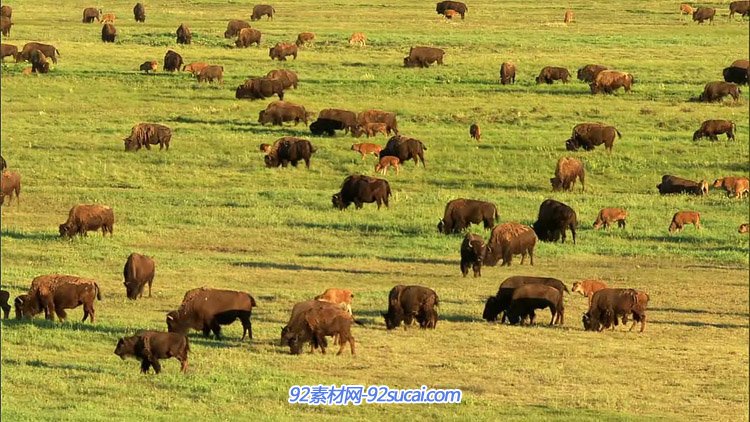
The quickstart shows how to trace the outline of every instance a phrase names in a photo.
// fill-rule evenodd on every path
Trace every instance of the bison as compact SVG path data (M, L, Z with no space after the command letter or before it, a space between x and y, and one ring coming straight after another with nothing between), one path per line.
M502 85L513 84L515 83L516 67L514 63L509 61L501 63L500 72L500 82Z
M621 133L613 126L606 125L599 123L582 123L577 125L573 128L571 137L565 143L567 151L576 151L582 147L587 151L593 150L596 146L604 144L607 151L611 153L615 139L622 137Z
M599 212L595 221L593 224L593 229L598 229L603 226L605 229L609 229L610 224L617 223L619 228L625 228L626 223L626 219L628 216L628 212L621 208L602 208Z
M701 229L700 218L700 213L693 211L680 211L675 213L673 217L670 225L668 229L669 233L679 232L683 230L684 226L688 224L693 224L696 229Z
M611 94L618 89L622 87L626 92L630 92L634 79L631 74L623 72L611 70L601 70L596 76L594 80L590 85L590 88L592 95L600 93Z
M363 47L367 45L366 44L367 38L365 34L361 32L355 32L350 36L349 41L348 41L350 45L355 45L355 44Z
M734 101L738 101L741 91L738 84L720 81L716 81L714 82L710 82L706 84L703 91L698 98L698 101L705 102L713 102L720 101L727 96L731 96Z
M362 112L357 115L357 123L361 126L367 123L386 123L388 132L392 132L395 134L399 134L397 122L396 114L392 112L388 112L374 109L372 109Z
M726 190L727 196L733 196L736 198L742 198L744 194L747 194L750 189L750 180L745 177L723 177L725 178L716 179L712 186L716 188L722 187Z
M741 85L748 85L748 74L750 71L746 68L736 67L735 66L724 68L722 73L724 78L725 82L734 83Z
M595 81L596 77L601 71L608 70L605 66L593 64L589 64L582 67L578 69L577 74L577 79L587 83L591 83Z
M297 45L289 43L277 43L275 46L269 49L269 56L272 60L277 59L280 61L286 61L286 56L292 56L296 60L298 52L298 48Z
M154 60L152 61L147 61L141 64L139 68L139 70L144 72L147 73L152 72L152 73L157 71L158 67L158 62Z
M127 259L123 270L124 284L128 299L135 300L143 295L143 291L146 284L148 285L149 291L148 297L151 297L151 292L152 284L155 273L155 264L152 258L136 253L131 253Z
M8 204L9 206L14 194L18 204L20 200L21 182L21 178L20 173L4 170L0 178L0 205L5 204L5 197L8 197Z
M282 137L275 142L270 151L264 158L266 167L276 167L280 166L285 167L290 163L296 168L298 161L303 160L308 170L310 166L310 159L313 153L317 150L308 140L294 137Z
M618 317L632 313L634 308L638 302L638 293L632 289L624 289L604 288L593 294L589 308L583 317L583 322L585 330L590 331L600 331L605 328L616 324Z
M60 54L56 47L52 45L44 44L36 42L30 42L25 44L22 50L16 58L16 61L31 61L31 58L33 51L38 50L42 52L45 56L51 59L54 64L58 63L57 62L57 58Z
M567 205L558 201L551 199L546 199L540 206L537 221L533 224L533 228L538 238L543 241L552 242L557 242L562 236L562 244L566 239L566 228L571 230L574 245L576 242L576 235L577 217L575 211Z
M750 233L750 224L746 223L742 224L741 224L738 229L738 233L743 234Z
M364 203L376 203L379 210L382 203L388 208L389 206L388 199L391 195L391 191L390 186L387 180L361 175L351 175L344 179L339 193L332 195L332 203L334 207L344 211L352 202L358 210L362 207Z
M176 333L151 331L144 331L133 336L120 338L116 346L114 353L123 360L129 355L141 360L141 372L147 373L152 366L156 374L159 374L161 370L159 359L175 358L181 363L181 372L186 372L188 365L189 341L185 335Z
M211 65L204 67L200 72L197 77L198 82L209 82L218 81L219 83L223 83L223 73L224 69L223 66L215 65Z
M182 67L182 71L186 71L191 73L192 75L197 77L203 69L210 65L204 62L193 62Z
M103 237L108 233L112 236L115 219L113 211L111 207L105 205L95 204L81 204L73 206L70 210L67 221L59 226L59 232L61 237L67 237L71 238L76 235L83 236L87 236L87 231L95 231L101 229Z
M661 195L679 193L684 193L702 196L708 194L708 183L704 180L697 182L670 175L662 175L662 182L656 186Z
M129 136L123 139L125 148L125 151L137 151L143 147L150 151L150 145L160 145L160 150L164 149L169 150L172 134L172 130L168 127L160 124L148 123L139 123L131 128L131 132Z
M286 326L282 328L282 334L281 339L282 345L289 345L291 354L300 354L305 343L310 342L313 348L320 347L323 355L327 346L325 336L333 336L337 338L340 346L337 356L341 354L345 345L349 343L352 355L355 355L355 340L351 333L351 324L354 320L350 314L340 308L336 304L315 300L296 304L292 311L292 315Z
M573 283L572 288L572 292L578 292L583 296L588 298L588 304L590 308L592 301L593 295L598 291L607 288L607 284L603 281L596 279L598 280L584 280Z
M556 323L560 325L564 324L564 314L563 293L557 289L543 284L526 284L514 289L508 309L507 314L508 321L512 324L522 323L528 316L530 324L534 324L535 316L534 309L540 309L549 308L552 315L550 326Z
M284 99L284 85L283 81L279 79L263 78L247 79L244 83L236 88L235 95L236 99L249 99L253 100L258 99L263 99L277 95L280 101ZM277 113L273 112L274 118Z
M388 127L386 123L378 123L366 123L361 125L357 125L352 132L352 136L359 138L362 134L366 134L367 137L373 137L380 133L387 136L389 134Z
M243 334L241 341L248 335L251 340L253 338L251 321L252 309L257 306L255 299L248 293L239 291L205 288L199 288L187 292L179 309L171 312L167 315L167 321L168 331L185 335L190 329L202 331L203 335L207 338L212 331L218 340L221 336L221 325L229 325L239 318L243 327Z
M472 267L474 277L481 277L481 268L486 254L487 248L482 238L478 235L470 233L467 233L462 242L460 249L460 254L461 258L460 263L460 267L463 277L466 277L470 266Z
M747 70L750 69L750 61L745 59L738 59L731 63L730 67L737 67L742 68Z
M101 37L102 41L105 42L114 43L117 33L116 29L114 25L110 23L106 23L102 26Z
M541 277L517 276L513 276L504 280L501 284L496 295L487 299L483 313L483 319L489 322L496 321L499 315L506 312L509 308L515 289L521 286L529 284L541 284L555 288L562 294L564 292L569 292L567 288L562 281L554 278ZM504 314L501 322L505 321L506 317Z
M395 329L404 321L404 329L413 324L414 318L419 324L420 328L435 328L438 320L438 314L436 308L439 304L439 298L435 291L426 287L415 285L403 286L405 285L397 285L389 292L387 313L382 314L384 318L387 330Z
M49 64L47 58L41 50L34 50L31 54L30 61L32 65L31 70L34 73L40 73L44 74L49 72Z
M83 10L82 21L84 23L93 23L95 19L99 23L102 12L102 9L97 9L93 7L88 7Z
M680 4L680 13L681 17L684 15L691 15L693 14L695 10L692 6L688 4L684 3Z
M0 16L2 17L6 17L10 19L12 18L12 7L7 5L4 5L0 7Z
M300 47L310 45L312 44L315 38L315 34L311 32L303 32L299 34L295 43L298 47Z
M251 27L247 21L234 19L228 22L226 31L224 33L224 38L228 38L227 39L236 37L242 29Z
M331 288L327 288L323 294L319 295L314 298L315 300L327 302L336 304L343 309L347 310L350 315L352 314L352 302L354 295L350 290L345 289Z
M370 143L360 143L352 145L351 150L359 152L361 155L363 161L367 154L372 154L378 157L380 152L383 149L379 145Z
M143 4L139 2L134 6L133 10L134 18L136 22L141 22L141 23L145 22L146 16L145 12L145 8Z
M6 37L10 35L11 28L14 24L11 20L10 18L4 16L0 16L0 33L2 33L2 35Z
M742 1L732 1L729 5L729 19L733 18L734 14L737 13L744 17L750 15L750 1L746 0Z
M358 126L358 121L356 113L351 111L340 109L324 109L319 112L318 119L323 118L327 119L334 120L341 122L344 127L345 132L354 132ZM394 116L394 123L395 121L395 114Z
M282 83L283 89L293 88L295 89L297 88L299 79L296 73L292 71L284 69L277 69L268 72L265 77L271 79L279 79Z
M113 13L105 13L107 14L103 14L101 18L101 23L109 23L114 24L116 19L116 15Z
M535 79L536 83L539 84L544 83L548 84L552 84L556 80L560 80L564 83L568 83L568 79L570 78L570 74L568 70L560 67L556 67L546 66L541 70L539 74Z
M263 15L267 16L267 20L272 20L275 10L272 5L255 5L250 19L251 21L255 21L260 20Z
M454 1L441 1L436 4L436 8L437 14L441 14L445 15L446 10L452 10L460 14L463 20L468 9L465 3Z
M569 10L566 10L564 14L564 23L567 24L572 22L574 18L574 14L573 11Z
M335 130L344 130L345 128L344 124L337 120L328 119L324 118L318 118L317 120L311 123L309 127L312 134L317 136L321 136L325 133L329 136L335 136Z
M176 42L179 44L191 44L192 39L192 35L191 31L188 26L183 23L182 22L178 28L177 27L176 34Z
M693 141L696 141L704 137L708 137L711 141L718 141L717 134L726 134L728 140L735 140L734 131L736 130L736 126L734 122L726 120L707 120L703 122L698 130L694 132Z
M714 8L706 7L700 7L693 12L693 21L697 21L701 25L705 20L709 20L712 24L716 11Z
M5 290L0 290L0 307L2 310L4 319L8 319L11 308L11 307L8 303L10 296L9 292Z
M395 135L389 139L385 147L379 154L380 158L387 156L394 156L399 158L402 163L412 159L418 167L420 160L425 168L424 151L427 150L422 141L400 135Z
M303 121L307 127L308 121L308 114L304 107L305 106L283 101L276 101L269 104L266 109L259 112L259 117L258 122L263 125L270 123L274 125L282 126L284 122L293 121L296 126L301 121ZM276 83L280 83L277 79Z
M485 259L484 264L494 266L502 258L502 266L510 266L512 262L512 255L521 255L521 263L522 265L528 253L530 260L530 265L534 265L533 253L537 240L537 236L531 227L512 222L497 225L492 229Z
M398 175L400 166L400 161L397 157L391 156L385 156L381 158L375 167L375 172L385 175L387 174L388 167L393 167Z
M101 301L101 292L95 280L81 278L76 276L52 274L36 277L32 282L31 287L26 295L16 300L17 317L31 317L44 310L46 320L53 320L56 314L60 321L64 321L67 317L66 309L73 309L83 304L84 310L83 321L90 317L91 323L95 322L95 314L94 303L95 299Z
M439 222L437 226L438 232L445 234L459 233L469 227L471 223L476 224L483 223L485 229L491 229L495 223L495 219L499 219L499 215L495 204L488 202L463 198L459 198L449 201L446 205L443 218Z
M164 61L163 70L171 72L179 71L183 64L183 59L181 55L172 50L168 50L164 57Z
M4 60L4 58L9 56L14 58L15 61L18 56L18 48L14 45L6 44L2 43L1 45L0 43L0 60Z
M568 190L572 191L577 178L581 182L582 192L585 192L585 170L582 162L576 158L570 157L563 157L558 160L555 172L555 177L551 178L550 182L554 191L568 191Z
M469 131L470 137L478 142L480 142L481 136L481 130L478 124L475 123L470 126Z
M429 65L436 62L440 65L443 65L443 58L445 51L439 48L427 47L412 47L409 52L408 56L403 59L404 67L417 67L424 68L429 67Z
M246 48L255 43L259 48L262 35L261 31L253 28L244 28L240 30L237 40L235 42L236 47L241 48Z

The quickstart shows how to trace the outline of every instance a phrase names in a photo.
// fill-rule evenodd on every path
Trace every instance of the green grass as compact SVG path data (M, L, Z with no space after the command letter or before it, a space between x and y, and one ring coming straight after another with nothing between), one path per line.
M101 44L99 24L80 24L82 5L71 1L12 1L14 28L3 43L50 42L63 54L48 75L22 76L23 64L5 63L2 69L2 155L23 178L21 203L2 208L2 284L15 298L40 274L58 272L96 278L104 293L95 324L79 323L81 309L72 310L66 323L2 321L2 418L9 420L159 420L323 417L530 420L748 420L748 238L735 232L748 218L748 200L735 200L714 189L707 197L659 196L655 187L665 173L697 180L749 174L748 88L739 101L710 104L689 102L733 60L748 57L748 21L727 20L728 4L720 4L714 25L698 25L679 18L677 2L645 1L614 7L608 2L575 1L562 4L471 1L465 21L446 22L434 12L434 2L292 1L276 4L276 20L252 23L263 32L262 48L235 49L222 35L230 18L249 18L252 5L235 2L148 2L146 24L133 22L132 2L110 1L103 9L117 14L118 39L114 45ZM316 112L329 106L360 111L373 107L397 112L401 131L426 143L427 169L406 162L400 175L387 175L394 193L390 209L334 210L329 199L349 173L373 174L373 157L363 163L350 148L352 137L310 138L317 149L310 168L265 169L258 145L288 135L309 136L304 126L260 127L256 117L269 101L237 101L233 89L248 77L280 67L297 71L302 83L285 98ZM587 302L578 295L566 296L565 327L487 325L481 318L483 302L506 277L517 274L555 276L567 282L599 276L614 286L644 289L652 296L646 333L584 333L580 319ZM461 278L457 262L461 236L438 235L435 226L447 201L461 196L496 202L502 221L534 222L540 202L551 196L574 207L580 220L578 244L538 244L536 265L486 268L482 279ZM225 327L225 342L193 336L190 372L181 375L176 360L165 361L162 375L140 375L137 361L122 361L112 353L118 338L143 328L165 329L165 313L177 307L185 291L203 285L249 291L258 301L253 342L239 343L240 325ZM355 292L354 312L367 326L354 328L358 356L291 355L277 342L292 305L331 287L349 288ZM286 404L290 385L319 383L458 388L464 392L462 405L372 405L327 408ZM389 289L396 284L420 284L435 288L441 299L438 329L387 332L381 318ZM532 81L543 65L566 66L571 72L592 62L631 72L637 80L633 92L593 97L582 82L538 86ZM114 237L59 240L56 230L73 204L95 202L113 206L117 218ZM224 86L200 85L186 73L139 75L138 66L147 59L161 62L168 47L177 50L187 62L202 61L225 66ZM121 277L125 257L134 250L154 257L158 264L153 298L127 301ZM571 154L563 149L573 125L587 121L608 122L623 132L610 156L601 149ZM140 121L164 123L175 131L170 152L124 153L122 139ZM557 159L570 154L584 160L587 172L586 193L551 193L549 183ZM738 128L737 141L692 142L692 131L709 118L734 119ZM279 41L293 41L303 30L317 33L316 46L301 50L297 61L270 62L267 48ZM402 57L413 44L445 48L445 65L422 69L402 69ZM631 214L626 230L594 231L591 226L600 207L626 207ZM668 235L670 217L678 210L701 211L704 230ZM516 86L497 84L499 64L509 59L519 67ZM175 46L173 34L182 21L194 31L193 46ZM356 30L368 34L367 48L351 48L345 40ZM468 125L479 122L484 135L479 146L468 138ZM561 22L566 7L575 11L575 22L565 27Z

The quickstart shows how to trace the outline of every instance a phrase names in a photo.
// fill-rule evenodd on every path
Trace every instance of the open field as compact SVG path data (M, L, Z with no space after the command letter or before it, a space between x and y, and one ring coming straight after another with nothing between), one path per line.
M748 57L748 20L727 20L728 2L712 3L718 13L713 25L698 25L678 16L679 1L643 1L615 6L601 0L545 3L470 1L466 19L447 22L435 13L435 2L298 0L277 3L275 20L251 23L264 33L261 48L236 49L222 36L228 19L248 19L253 5L230 2L152 0L146 3L146 24L133 22L133 1L110 1L101 8L117 14L118 40L112 45L100 42L100 24L81 24L82 2L12 1L14 27L3 43L47 42L58 47L62 58L48 75L22 76L23 65L7 60L2 69L2 155L23 178L21 201L2 208L2 287L14 297L26 291L33 277L56 272L96 278L103 292L95 324L79 323L81 308L70 311L68 322L2 321L2 418L6 420L238 420L261 415L271 419L356 417L363 418L558 420L748 420L748 237L736 231L749 217L748 199L735 200L713 188L707 197L659 196L655 186L666 173L697 180L748 174L750 167L747 86L738 103L689 103L734 60ZM247 78L283 66L300 75L300 86L284 97L313 111L335 107L358 111L374 108L397 112L401 132L426 143L426 169L406 162L399 175L387 174L393 193L390 209L334 210L330 200L347 174L374 174L374 157L362 161L349 146L367 139L310 137L305 126L260 127L256 116L270 101L236 101L233 89ZM587 299L567 294L564 327L546 327L547 311L541 311L535 328L485 323L481 318L484 301L510 275L554 276L566 282L600 276L613 286L644 289L651 296L646 332L584 333L581 322ZM580 222L577 244L538 244L534 266L484 268L482 279L462 278L458 266L461 235L439 235L435 228L447 201L460 197L488 200L498 205L501 222L533 223L540 203L551 196L575 208ZM240 343L241 325L224 327L225 341L191 335L190 371L182 375L175 360L164 361L161 375L141 375L136 360L122 361L112 353L118 338L144 328L166 330L165 313L177 308L185 291L200 285L249 291L257 300L253 341ZM293 304L319 294L329 286L354 290L354 314L367 325L353 328L358 354L292 356L277 341ZM370 405L338 407L287 405L289 386L320 383L463 389L461 405ZM387 332L380 313L386 311L388 291L396 284L419 284L435 288L441 299L438 329ZM572 71L593 62L632 73L637 78L632 93L592 97L584 82L535 86L534 78L544 65L563 66ZM71 241L59 240L57 227L78 202L112 205L117 219L112 239L95 234ZM308 137L317 148L310 168L266 169L257 146L287 135ZM623 132L613 151L565 152L564 143L576 122L606 121ZM122 265L131 251L153 256L157 265L152 297L129 302L122 285ZM122 140L137 122L163 123L174 130L170 151L124 152ZM224 86L199 84L189 74L161 72L165 50L176 49L188 63L198 60L225 66ZM549 184L558 157L578 156L586 165L586 192L552 193ZM267 48L307 30L317 33L316 46L301 50L297 61L271 62ZM415 44L445 48L445 65L421 69L403 69L402 58ZM737 123L736 141L692 141L692 133L706 119L729 119ZM595 231L591 226L600 207L626 207L630 214L626 230ZM701 211L703 231L690 227L673 236L666 229L677 210ZM499 86L498 68L507 59L519 66L515 85ZM173 33L182 21L193 30L193 45L176 47ZM356 30L368 34L367 48L350 47L345 40ZM139 64L158 59L161 69L154 76L137 73ZM482 143L469 140L468 126L475 121L482 126ZM565 27L561 19L567 6L575 11L575 22Z

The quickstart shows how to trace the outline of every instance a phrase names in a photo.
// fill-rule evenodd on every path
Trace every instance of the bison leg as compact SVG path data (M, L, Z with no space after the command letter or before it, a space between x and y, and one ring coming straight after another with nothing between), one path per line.
M624 219L620 219L622 220L618 220L618 227L624 229L626 225L626 220Z
M145 374L146 373L148 373L148 371L151 365L151 363L148 358L143 357L141 363L141 372Z
M204 325L202 328L202 333L204 337L209 337L211 329L212 328L208 325Z
M251 321L249 316L243 316L239 318L241 322L243 327L243 337L242 335L241 341L245 339L246 332L249 333L249 338L252 339L252 326Z
M2 307L4 318L4 319L8 319L9 317L9 313L11 308L10 305L6 305Z
M161 372L161 366L157 358L152 360L150 360L150 361L151 366L153 366L155 373L158 374Z
M93 297L92 299L92 303L84 303L84 316L82 322L86 321L87 316L91 316L90 317L91 324L95 322L95 311L93 305Z
M468 274L468 263L462 260L460 264L461 274L462 272L463 277L466 277Z
M187 356L179 356L177 358L181 365L181 372L186 372L188 367L188 360Z
M480 277L481 277L481 265L477 263L476 262L473 266L474 276L475 278Z
M523 264L525 260L526 254L527 254L525 250L523 253L522 251L521 258L522 256L521 260L520 265L524 265Z
M304 161L307 169L311 168L310 167L310 158L304 158Z
M148 282L149 293L148 297L151 298L151 290L153 279L150 279Z
M217 340L221 340L221 327L219 323L214 319L211 323L210 328L213 332Z
M575 224L571 222L569 226L572 234L572 239L575 246L576 243L576 235ZM563 239L565 238L564 231L563 233Z

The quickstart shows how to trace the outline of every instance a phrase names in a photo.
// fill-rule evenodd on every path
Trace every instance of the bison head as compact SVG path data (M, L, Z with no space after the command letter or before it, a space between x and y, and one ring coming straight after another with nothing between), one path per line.
M136 352L135 348L139 338L138 336L133 336L127 337L120 338L113 353L124 360L128 356L134 356Z
M501 306L500 299L494 296L487 298L483 312L483 319L489 322L496 321L498 316L502 310L501 311Z
M577 151L580 147L579 143L573 138L569 138L571 139L566 140L565 144L566 150L571 151Z
M674 221L672 221L670 225L668 230L670 234L673 233L679 229L678 224Z
M342 199L340 193L339 193L332 195L332 201L333 207L337 208L340 210L346 209L346 205Z
M60 237L66 237L64 236L73 237L76 233L76 231L74 226L72 222L67 222L60 225L59 224L59 229Z
M445 223L443 219L440 219L438 224L437 225L437 229L439 233L444 233Z
M285 326L282 330L281 337L281 346L286 345L290 347L290 353L296 355L302 353L302 347L303 343L300 338L299 333L293 332L289 326Z
M591 317L589 312L585 312L582 317L582 321L585 331L590 331L594 330L592 324Z
M273 47L269 49L269 57L273 60L275 57L274 51L275 53L275 47Z
M123 139L124 143L125 151L133 151L138 150L140 146L139 142L135 139L131 137L128 137Z
M14 301L15 313L17 319L30 318L42 311L40 310L37 303L29 294L24 294L16 297Z
M266 166L267 167L272 168L277 167L281 164L280 163L278 159L275 155L271 154L268 154L264 156L264 162Z
M550 182L552 186L553 191L557 192L563 189L563 183L561 179L557 177L553 177L555 178L550 178Z
M695 130L693 137L693 141L696 141L702 138L703 136L703 134L701 130L697 130L696 132Z
M387 329L390 330L397 328L403 320L403 312L397 312L393 310L389 309L389 313L382 313Z
M128 299L133 300L137 299L138 295L143 291L144 284L140 284L136 282L124 282L123 284L126 288L126 295Z
M187 326L181 318L178 311L170 311L166 317L166 321L168 329L168 332L172 332L182 334L186 334L188 330Z

